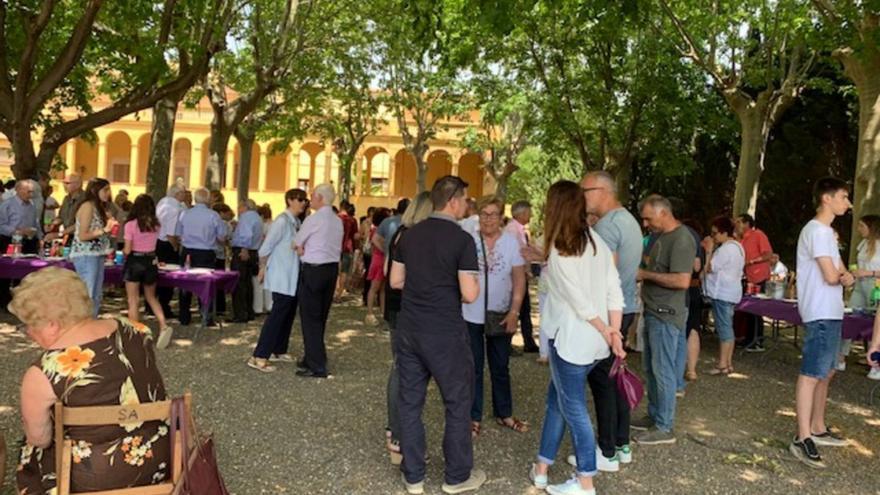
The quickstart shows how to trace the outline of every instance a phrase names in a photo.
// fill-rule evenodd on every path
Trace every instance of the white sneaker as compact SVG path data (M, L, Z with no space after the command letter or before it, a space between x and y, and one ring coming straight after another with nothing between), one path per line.
M546 490L550 495L596 495L596 490L594 489L586 490L581 487L580 483L576 477L574 477L562 484L553 485L549 485Z
M628 464L632 462L632 450L629 444L623 446L616 449L616 453L620 464Z
M531 466L529 473L529 478L532 482L534 487L542 490L547 488L548 484L548 478L547 474L538 474L536 470L536 465L533 463Z
M845 371L846 367L846 362L845 360L843 361L837 361L835 365L835 370L839 372L841 372Z
M598 471L609 472L618 472L620 468L619 458L617 454L610 458L605 457L601 450L602 449L597 448L596 453L596 463Z
M401 472L402 479L404 483L405 488L408 494L413 495L420 495L424 493L424 481L420 481L415 483L408 483L405 477Z
M876 380L880 381L880 368L878 368L872 367L868 374L867 373L867 378L872 380Z
M173 330L171 326L167 326L161 329L159 336L156 342L156 348L161 350L167 348L170 343L172 339L173 334Z

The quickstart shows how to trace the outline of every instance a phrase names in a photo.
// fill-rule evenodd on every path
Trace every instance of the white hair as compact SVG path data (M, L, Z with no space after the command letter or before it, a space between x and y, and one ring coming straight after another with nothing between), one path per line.
M333 185L328 183L324 183L317 186L314 190L314 194L320 195L326 205L332 205L335 200L336 194Z
M169 197L174 197L183 190L181 187L176 184L174 185L173 185L168 188L166 196Z
M210 193L208 189L201 187L193 190L193 200L195 203L204 204L206 205L210 203Z

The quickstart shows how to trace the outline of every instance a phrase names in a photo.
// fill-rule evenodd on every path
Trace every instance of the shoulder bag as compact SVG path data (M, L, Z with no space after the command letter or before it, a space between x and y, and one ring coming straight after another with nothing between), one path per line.
M497 337L509 335L506 326L501 323L507 317L507 312L489 311L488 306L489 280L489 268L486 251L486 246L482 235L480 232L480 238L485 271L484 272L485 287L484 288L484 311L485 315L484 322L484 334L488 337Z
M172 495L229 495L218 467L212 436L200 436L196 433L193 419L188 412L182 398L175 398L172 403L171 426L172 430L180 433L183 454L181 476L175 485Z

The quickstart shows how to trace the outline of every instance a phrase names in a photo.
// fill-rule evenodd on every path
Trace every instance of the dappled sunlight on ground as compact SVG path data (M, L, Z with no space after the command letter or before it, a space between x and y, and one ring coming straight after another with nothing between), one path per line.
M796 417L796 412L793 410L795 409L787 408L776 409L775 414L782 416L791 417L793 418Z

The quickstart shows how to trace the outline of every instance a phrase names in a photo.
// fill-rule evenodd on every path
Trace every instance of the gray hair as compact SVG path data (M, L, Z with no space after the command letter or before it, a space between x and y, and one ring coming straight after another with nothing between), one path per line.
M513 203L511 207L511 216L515 217L519 215L527 210L531 210L531 206L529 202L524 200L520 200Z
M169 187L166 194L167 197L174 197L179 193L183 191L181 187L176 184Z
M666 198L658 194L651 194L642 200L639 204L639 209L641 210L648 206L657 209L665 210L672 214L673 210L671 202Z
M199 187L193 191L193 201L198 204L203 204L208 205L210 202L210 194L209 190L203 187Z
M24 179L16 182L15 189L17 192L29 186L32 191L35 191L37 186L37 182L31 179Z
M326 205L332 205L335 200L336 194L333 185L328 183L317 185L314 190L314 194L320 195Z
M257 210L258 206L254 200L249 198L240 202L240 204L245 206L248 210Z
M584 176L584 179L591 178L596 180L601 183L608 188L608 190L616 196L618 192L617 184L615 179L609 172L602 170L597 171L593 171L588 173Z

